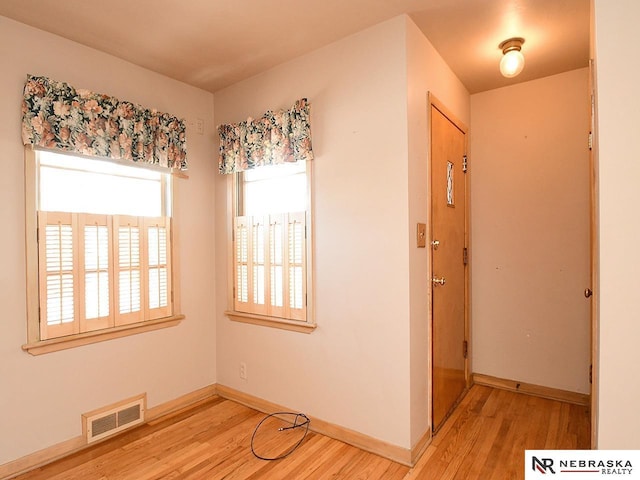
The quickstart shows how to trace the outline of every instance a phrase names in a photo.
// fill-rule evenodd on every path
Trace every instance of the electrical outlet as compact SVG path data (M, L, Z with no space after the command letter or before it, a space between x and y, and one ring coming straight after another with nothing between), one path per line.
M242 380L247 380L247 366L245 362L240 362L239 369L239 375Z
M196 122L196 130L198 134L203 135L204 133L204 120L198 118Z

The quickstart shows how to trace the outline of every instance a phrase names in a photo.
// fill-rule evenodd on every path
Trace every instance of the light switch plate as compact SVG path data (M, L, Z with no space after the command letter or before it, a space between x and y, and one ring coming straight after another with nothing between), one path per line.
M420 248L425 248L426 246L426 224L422 223L418 223L417 226L417 247Z

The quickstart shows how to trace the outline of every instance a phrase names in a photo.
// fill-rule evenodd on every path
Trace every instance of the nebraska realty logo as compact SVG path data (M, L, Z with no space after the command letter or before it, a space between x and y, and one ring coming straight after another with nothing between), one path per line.
M548 478L552 479L569 478L575 480L608 477L631 479L640 479L640 450L525 450L525 480Z

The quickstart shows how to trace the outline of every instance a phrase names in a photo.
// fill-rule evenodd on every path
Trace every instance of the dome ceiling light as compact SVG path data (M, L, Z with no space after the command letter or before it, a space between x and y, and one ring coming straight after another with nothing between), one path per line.
M499 44L499 48L503 51L503 56L500 62L500 71L504 77L511 78L517 76L524 69L524 57L521 51L522 46L525 41L524 38L519 37L515 37L506 40Z

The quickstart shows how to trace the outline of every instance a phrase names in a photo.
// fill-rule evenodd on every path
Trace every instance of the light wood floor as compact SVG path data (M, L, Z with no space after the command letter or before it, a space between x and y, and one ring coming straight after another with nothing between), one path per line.
M587 408L474 385L453 415L444 425L415 467L411 469L324 436L310 432L299 448L283 460L269 462L255 458L250 449L251 437L255 427L265 415L238 404L218 397L171 417L143 426L81 452L18 477L19 480L72 480L231 479L242 480L255 479L442 480L451 479L478 480L524 479L524 449L548 449L589 448L589 417ZM266 425L256 435L255 444L259 454L270 457L288 449L299 439L299 431L277 432L277 425Z
M590 417L588 408L561 402L476 385L472 388L456 410L439 431L421 458L404 480L503 480L524 478L524 451L528 449L590 449Z

